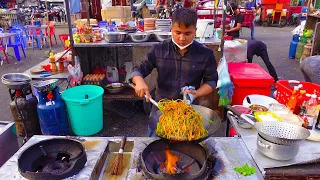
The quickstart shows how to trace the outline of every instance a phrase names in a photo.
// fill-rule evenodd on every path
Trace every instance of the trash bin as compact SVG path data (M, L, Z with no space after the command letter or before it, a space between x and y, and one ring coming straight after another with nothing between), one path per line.
M83 85L75 87L65 90L62 94L62 98L65 102L67 107L68 112L71 126L74 134L80 136L87 136L95 134L102 130L103 126L103 96L104 90L102 87L93 85Z

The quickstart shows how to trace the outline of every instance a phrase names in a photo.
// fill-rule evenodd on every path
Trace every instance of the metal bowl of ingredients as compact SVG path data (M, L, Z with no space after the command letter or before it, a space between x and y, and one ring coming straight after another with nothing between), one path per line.
M34 87L40 92L48 92L53 90L57 85L59 80L57 79L50 79L52 80L39 81L33 84Z
M240 118L237 118L237 122L240 127L245 129L249 129L253 127L253 125L245 121ZM256 121L255 117L249 114L246 114L246 116L255 122L256 122Z
M171 39L172 33L170 32L156 32L155 35L158 41L164 41L170 39Z
M130 33L129 35L131 38L133 42L144 42L148 41L150 34L146 33L138 32L136 33Z
M124 42L125 39L127 34L126 32L106 32L108 33L104 33L104 38L107 42L111 43L115 43Z
M121 93L124 89L125 87L123 83L110 83L112 84L107 84L105 87L109 93L114 94Z
M251 104L249 108L254 112L267 112L268 110L268 108L264 106L256 104L252 104L252 106Z

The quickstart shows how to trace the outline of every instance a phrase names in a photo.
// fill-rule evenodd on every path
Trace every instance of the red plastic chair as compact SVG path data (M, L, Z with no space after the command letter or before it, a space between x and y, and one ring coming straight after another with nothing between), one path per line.
M69 34L61 34L60 33L59 38L65 50L66 49L68 48L65 46L65 40L68 40Z
M56 44L57 44L57 40L56 38L55 31L56 25L55 27L56 23L57 22L52 21L48 21L47 23L46 21L46 25L48 25L48 28L46 30L46 34L49 38L50 44L52 47L52 36L54 36ZM48 31L49 29L49 33Z
M8 58L7 54L6 53L5 48L1 43L0 46L0 51L4 51L3 52L5 56L6 61L9 65L10 64Z

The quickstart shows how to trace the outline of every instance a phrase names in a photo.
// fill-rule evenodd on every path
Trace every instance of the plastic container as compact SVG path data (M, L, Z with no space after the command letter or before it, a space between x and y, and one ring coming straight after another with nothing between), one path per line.
M303 6L302 9L302 13L307 13L308 11L308 6Z
M240 105L243 103L243 99L247 96L253 94L257 94L261 95L270 96L270 89L274 82L274 80L260 65L252 63L228 63L228 66L231 79L235 87L234 89L234 93L232 99L232 105Z
M289 53L289 58L291 59L295 59L296 52L297 46L299 42L299 36L300 35L296 34L292 36L294 37L293 38L290 44Z
M119 82L119 78L118 69L116 67L112 67L108 66L107 69L107 79L109 83L115 83Z
M103 126L103 97L104 90L102 87L93 85L83 85L71 88L65 90L62 94L62 99L65 101L69 115L70 123L74 134L80 136L89 136L97 133L102 130Z
M107 28L108 22L106 21L99 21L98 24L99 28Z
M297 60L301 60L300 59L304 50L304 46L306 45L307 41L307 39L303 37L302 38L301 36L300 41L297 46L296 50L296 54L295 56Z
M302 82L294 80L280 80L276 82L277 93L276 94L276 99L279 103L283 104L287 104L292 93L293 89L293 87L297 85L302 84L304 89L307 91L307 94L314 94L314 90L315 92L316 90L319 97L320 89L320 85L308 82Z

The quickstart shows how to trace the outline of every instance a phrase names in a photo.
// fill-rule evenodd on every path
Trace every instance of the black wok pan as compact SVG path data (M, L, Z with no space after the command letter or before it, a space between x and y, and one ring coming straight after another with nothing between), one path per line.
M208 132L207 136L203 137L202 138L190 141L182 137L178 139L180 140L174 139L169 139L167 140L181 141L185 141L198 143L206 139L211 136L217 131L219 130L221 123L221 119L217 113L209 108L197 105L191 105L193 109L201 115L204 122L204 127L207 131ZM159 117L163 114L159 110L155 112L151 112L149 120L149 126L154 133L159 137L166 139L168 139L159 135L156 132L157 125L159 121ZM150 97L150 102L157 107L158 107L158 103ZM129 86L135 89L135 84L129 82ZM210 120L214 122L210 124Z
M221 123L221 119L217 113L209 108L197 105L191 105L195 111L199 113L201 115L204 122L204 128L208 131L208 135L199 139L189 141L190 142L198 143L206 139L211 136L216 132L219 130ZM155 112L151 112L149 120L149 126L156 135L162 138L167 139L158 135L156 132L157 125L160 117L162 113L159 110ZM209 120L213 120L213 123L210 123ZM187 141L189 140L178 140L181 141Z

